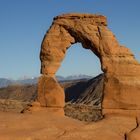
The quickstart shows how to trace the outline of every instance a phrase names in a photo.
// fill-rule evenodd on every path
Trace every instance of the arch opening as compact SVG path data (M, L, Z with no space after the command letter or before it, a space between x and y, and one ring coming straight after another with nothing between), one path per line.
M70 46L66 52L65 58L64 58L58 71L56 74L56 78L57 76L58 75L65 76L64 80L63 78L59 79L58 77L58 80L65 93L65 115L70 117L84 121L96 121L101 119L102 117L101 105L102 101L103 93L103 85L104 75L101 69L101 66L99 58L89 49L85 49L82 45L81 43L75 43Z
M99 58L89 49L85 49L81 43L74 43L76 44L72 44L67 50L64 58L62 62L61 61L61 65L55 75L57 76L58 75L65 77L67 77L73 75L73 76L80 75L87 75L93 77L104 72L101 70L101 66Z

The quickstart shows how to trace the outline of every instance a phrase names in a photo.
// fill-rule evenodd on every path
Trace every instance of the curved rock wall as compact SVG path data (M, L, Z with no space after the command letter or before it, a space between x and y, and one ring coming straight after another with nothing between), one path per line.
M40 78L38 85L38 100L42 106L49 107L64 107L64 91L59 85L55 78L55 73L59 68L63 59L64 59L67 50L73 43L81 42L83 47L86 49L89 49L100 59L102 71L105 73L104 88L104 96L102 106L103 109L124 109L131 110L140 109L140 66L131 51L125 47L120 45L117 40L114 34L108 29L106 17L101 15L87 14L80 14L73 13L69 14L65 14L60 16L55 17L52 24L50 28L47 32L42 42L40 55L41 63L41 72L42 76Z

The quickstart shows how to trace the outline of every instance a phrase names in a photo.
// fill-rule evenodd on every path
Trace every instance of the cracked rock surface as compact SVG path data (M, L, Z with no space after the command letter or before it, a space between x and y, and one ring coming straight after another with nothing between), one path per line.
M136 118L136 127L133 129L132 129L130 133L128 133L127 137L126 135L126 140L140 140L140 125L139 127L140 123L140 117L138 118Z
M92 139L99 140L139 140L140 138L140 131L139 124L140 118L137 119L137 120L133 117L128 117L128 116L112 114L108 115L101 121L90 123L86 123L63 116L63 110L61 109L42 109L42 110L24 114L13 113L7 112L8 113L0 112L0 139L5 140L94 140Z

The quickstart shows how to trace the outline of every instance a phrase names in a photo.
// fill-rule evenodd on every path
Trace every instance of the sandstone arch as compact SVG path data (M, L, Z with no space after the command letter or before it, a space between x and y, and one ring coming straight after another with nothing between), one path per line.
M87 14L75 14L66 14L55 17L52 24L50 28L44 37L42 42L40 55L41 65L41 73L42 75L39 80L38 85L38 100L42 106L47 107L64 107L64 91L59 85L55 78L55 74L60 66L61 62L64 58L67 50L71 45L77 42L81 42L83 47L86 49L89 49L100 59L102 71L105 73L104 90L104 97L102 105L103 109L126 109L131 110L136 109L140 109L140 66L134 56L130 51L130 50L125 47L120 45L116 39L114 34L107 28L107 22L106 17L101 15Z

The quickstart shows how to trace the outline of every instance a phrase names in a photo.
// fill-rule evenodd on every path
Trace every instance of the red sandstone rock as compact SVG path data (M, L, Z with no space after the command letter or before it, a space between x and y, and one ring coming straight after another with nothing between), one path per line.
M8 113L0 112L0 140L125 140L125 134L131 134L131 132L135 127L136 129L136 122L134 118L126 117L122 116L112 115L106 116L104 120L94 123L86 123L76 120L60 115L62 111L62 109L58 108L55 110L48 108L37 112L33 112L30 114L27 113L23 114L18 114L7 112ZM137 136L137 139L133 139L134 137L133 138L128 140L138 140L139 133L137 133L137 135L135 133L135 137Z
M42 107L64 107L64 92L60 85L57 82L53 77L47 76L41 76L38 83L38 100L40 103Z
M140 114L138 119L137 117L136 124L137 122L137 124L135 128L131 131L132 132L128 134L127 137L128 139L126 140L140 140L140 125L139 127L140 123Z
M81 42L83 47L90 50L100 59L102 71L105 73L104 92L104 97L102 107L105 109L140 109L140 66L131 51L123 46L120 45L116 39L114 34L107 28L107 24L106 17L101 15L85 14L77 14L73 13L71 14L66 14L59 16L55 17L53 22L50 28L46 34L44 38L42 43L40 56L41 62L41 73L48 76L53 77L59 68L61 63L65 56L67 49L73 44L77 42ZM63 98L62 91L54 81L55 85L49 85L49 82L46 82L45 88L46 92L44 97L43 86L44 85L41 80L38 87L39 91L39 100L42 106L46 106L50 105L51 106L63 106ZM51 92L52 88L55 93ZM59 91L56 91L58 87ZM54 95L54 101L52 99Z

